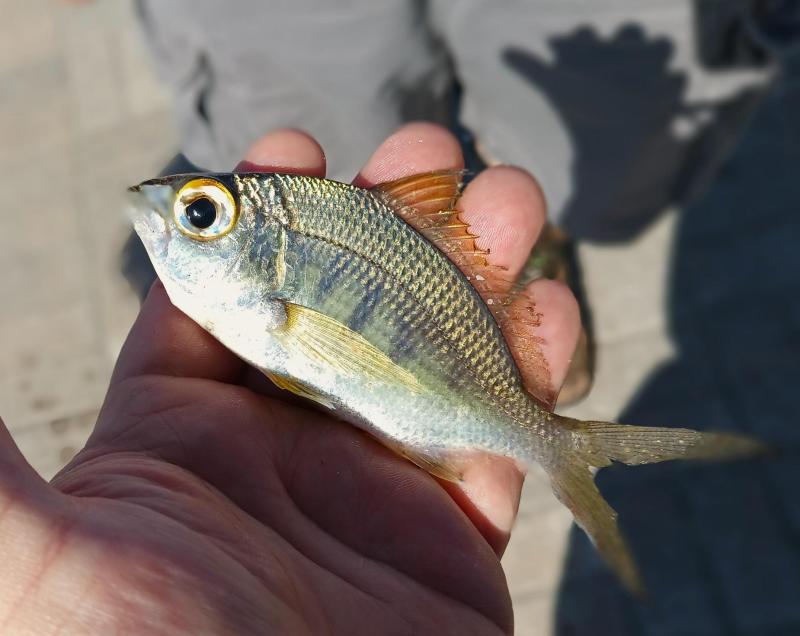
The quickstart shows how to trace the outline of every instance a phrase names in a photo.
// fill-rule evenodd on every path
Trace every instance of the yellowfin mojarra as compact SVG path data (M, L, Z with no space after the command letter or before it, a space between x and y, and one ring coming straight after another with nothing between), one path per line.
M441 172L406 178L367 190L323 179L279 174L176 175L148 181L134 188L133 222L173 303L243 359L265 372L277 385L323 405L437 477L459 480L459 459L467 451L480 451L511 458L526 465L536 462L548 472L554 491L630 590L641 593L643 585L616 523L616 515L597 490L591 469L612 463L641 464L681 458L727 458L751 454L763 448L760 443L735 435L579 421L550 413L537 399L524 335L514 330L516 304L492 298L492 286L503 274L488 264L454 209L460 188L459 173Z

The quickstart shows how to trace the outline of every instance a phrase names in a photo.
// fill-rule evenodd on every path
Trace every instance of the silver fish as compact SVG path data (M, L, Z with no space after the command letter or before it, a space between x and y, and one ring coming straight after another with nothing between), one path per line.
M173 303L243 359L264 372L277 385L332 410L336 416L366 430L390 448L439 478L458 481L464 461L476 451L510 458L525 466L537 463L547 470L553 489L629 589L639 594L645 588L616 523L616 515L594 485L592 468L618 462L641 464L681 458L727 458L753 454L764 446L744 437L672 428L654 428L579 421L557 415L544 408L537 389L536 345L519 325L530 315L529 306L497 293L504 273L490 265L453 207L460 191L460 174L443 171L407 178L367 190L323 179L277 174L176 175L147 181L133 188L133 222Z

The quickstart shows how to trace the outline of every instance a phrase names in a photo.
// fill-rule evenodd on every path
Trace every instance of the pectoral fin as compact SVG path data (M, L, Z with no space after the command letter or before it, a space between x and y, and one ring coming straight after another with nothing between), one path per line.
M287 302L285 306L287 317L286 324L276 336L282 339L287 348L297 348L306 356L316 362L330 367L341 374L380 383L396 384L418 393L424 389L414 375L398 365L387 355L374 346L362 336L336 320L324 314L303 306Z

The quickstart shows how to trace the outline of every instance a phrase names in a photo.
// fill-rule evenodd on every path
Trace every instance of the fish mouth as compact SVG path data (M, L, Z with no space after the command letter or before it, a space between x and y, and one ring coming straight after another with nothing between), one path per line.
M177 175L168 175L147 180L137 185L131 186L127 189L129 192L136 193L141 192L152 186L168 186L176 189L182 181L188 180L197 175L187 174L181 174Z
M213 179L219 181L225 185L231 192L235 191L233 181L234 173L220 173L202 172L183 173L161 176L147 180L137 185L128 187L128 191L134 193L139 192L153 186L166 186L172 188L176 191L184 184L193 179L200 177ZM251 173L235 173L241 176L246 176ZM264 176L261 172L258 176Z
M147 182L128 188L126 197L128 204L127 210L130 220L135 223L139 219L154 215L159 217L164 221L170 218L174 193L173 188L166 184L159 185Z
M126 212L135 232L140 238L151 258L155 262L165 255L171 234L172 214L172 202L174 198L174 189L166 183L157 183L145 182L136 186L128 188Z

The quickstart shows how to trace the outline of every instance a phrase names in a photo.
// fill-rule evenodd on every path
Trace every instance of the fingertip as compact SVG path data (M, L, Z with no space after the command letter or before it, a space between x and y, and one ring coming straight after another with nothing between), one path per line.
M508 543L518 510L524 475L515 462L507 458L480 453L473 455L465 465L461 482L439 482L445 489L475 526L498 556L502 555Z
M23 490L28 490L45 484L44 480L28 462L17 445L1 417L0 419L0 517L2 517L8 497L19 497Z
M402 178L407 176L439 170L459 170L463 168L464 162L460 144L454 135L445 128L436 124L424 122L415 122L404 125L384 141L367 162L353 183L360 187L370 187L376 184Z
M525 170L511 166L496 166L483 171L467 186L458 204L462 220L469 224L471 232L479 237L475 243L481 248L489 250L491 263L507 268L513 277L522 269L545 222L546 206L542 190L536 179Z
M324 152L319 143L309 134L301 130L289 128L275 130L267 134L253 144L246 154L244 160L237 165L236 172L277 172L295 174L300 174L317 177L324 177L326 170L326 160Z

